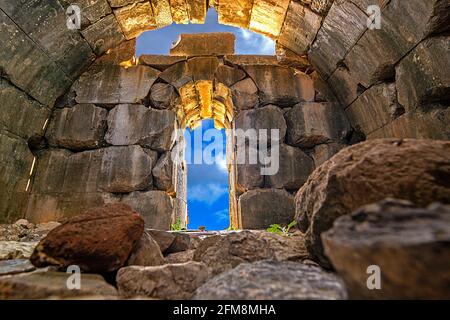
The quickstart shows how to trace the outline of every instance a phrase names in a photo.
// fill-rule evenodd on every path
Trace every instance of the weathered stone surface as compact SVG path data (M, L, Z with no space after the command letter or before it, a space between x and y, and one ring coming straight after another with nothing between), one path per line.
M105 137L106 141L114 145L123 145L138 144L161 152L170 150L173 144L173 133L175 129L175 113L168 110L158 110L144 107L143 105L118 105L108 114L108 130Z
M244 130L244 132L248 130L255 130L259 141L259 130L263 129L267 129L267 136L271 138L275 141L284 141L286 134L286 122L284 118L283 113L281 109L273 105L269 105L264 107L256 109L250 110L245 110L240 112L235 119L235 126L236 130ZM279 130L279 137L277 140L275 136L271 137L271 130ZM237 139L240 140L236 143L240 146L244 143L243 139ZM238 138L241 136L237 134Z
M309 251L323 266L329 266L328 261L323 254L322 244L319 234L331 228L333 221L339 217L350 213L361 206L389 197L407 199L424 206L434 201L449 202L449 187L444 178L449 174L450 164L450 143L442 141L381 139L368 141L344 149L316 170L296 195L296 218L300 229L306 233L306 242Z
M29 242L33 242L41 240L49 232L56 227L59 226L59 222L51 222L35 224L25 219L21 219L12 224L0 225L0 241L12 241Z
M10 223L22 217L26 206L28 195L28 180L30 177L30 171L34 161L34 157L29 149L26 141L6 132L0 131L0 188L2 191L0 194L0 223Z
M208 8L207 7L207 2L203 0L186 0L187 11L189 15L189 19L190 23L197 24L204 24L206 20L206 16Z
M163 191L149 191L145 192L134 192L122 197L121 202L128 205L140 214L145 223L146 228L150 228L164 230L169 230L171 225L173 210L173 201L167 193Z
M391 79L395 76L394 68L397 62L403 57L426 36L428 23L435 14L436 16L435 7L446 1L436 0L427 1L415 0L410 1L393 1L386 4L382 8L382 28L376 32L367 31L358 42L346 56L345 63L353 73L356 81L366 87L374 84L381 80ZM447 10L450 9L450 5L447 4ZM448 49L444 49L442 52L448 51ZM436 56L442 57L439 53ZM449 63L447 58L447 68Z
M54 112L52 120L47 131L46 135L51 146L60 147L76 150L91 149L100 147L104 143L103 138L106 131L106 125L107 111L103 109L90 104L84 104L69 108L58 109Z
M34 271L36 268L28 261L30 260L21 259L18 259L14 260L7 260L1 261L0 259L0 277L2 276L29 272Z
M244 263L232 270L222 274L212 279L196 290L193 300L308 300L312 299L329 300L340 300L348 298L344 283L339 278L332 274L325 272L319 268L292 262L266 262Z
M174 165L172 159L172 152L165 152L161 157L156 164L152 171L154 179L154 184L159 190L168 191L173 191L174 189L173 173L174 169Z
M78 0L77 3L83 13L81 16L81 25L82 29L83 29L92 24L98 21L107 15L112 13L111 9L107 0ZM69 0L59 0L60 4L62 5L65 10L73 3Z
M113 10L119 24L124 34L126 39L129 40L138 36L143 32L148 30L152 30L157 28L156 21L153 11L152 6L150 2L142 2L138 3L134 3L130 5Z
M227 64L239 66L244 66L265 65L263 66L277 65L277 58L276 56L266 55L228 55L224 57L224 59Z
M208 55L212 56L221 55L234 54L235 40L234 34L230 33L204 33L202 34L181 34L177 42L172 47L170 51L170 55L175 56L197 56Z
M334 91L338 100L342 107L346 108L358 98L362 92L364 92L367 88L360 85L357 80L357 74L353 73L344 65L340 64L333 74L328 78L327 82Z
M322 17L301 4L297 2L291 1L287 13L283 28L277 42L298 54L306 54L311 44L314 40L319 29L321 27Z
M295 213L294 197L284 190L272 189L258 189L254 190L250 190L239 197L238 205L242 223L242 228L249 229L261 229L266 228L275 223L287 225L294 219Z
M308 55L315 68L326 78L336 69L338 62L342 60L346 54L354 45L366 29L367 21L367 15L351 1L341 1L334 3L325 19L309 52Z
M408 112L418 107L424 109L429 104L433 102L446 101L450 100L450 78L447 71L450 67L450 55L448 54L450 49L450 38L445 36L429 38L420 44L405 58L400 62L396 69L396 81L398 92L398 101Z
M50 232L37 246L30 259L35 266L40 267L51 265L66 267L77 264L84 272L108 272L117 270L125 264L132 251L142 236L144 229L144 222L138 214L125 205L117 204L88 210L84 213L73 218Z
M159 0L157 1L151 1L153 12L155 18L156 26L159 28L161 28L172 24L173 21L171 13L171 7L169 1L170 0Z
M217 69L214 78L221 83L229 87L244 79L246 76L245 72L237 67L233 67L225 65L220 65Z
M194 255L194 260L206 263L212 275L216 275L234 268L240 264L246 262L253 262L262 260L291 261L299 261L307 258L307 254L304 245L302 236L297 235L291 237L287 237L262 231L252 231L247 230L236 232L229 232L208 237L199 243Z
M189 71L192 76L194 81L205 80L213 80L217 69L219 65L219 61L217 57L194 57L187 60L187 64Z
M31 255L34 249L38 242L29 242L7 241L0 241L0 260L23 259L28 259Z
M235 186L238 191L242 193L247 191L251 189L262 188L264 187L265 177L262 173L262 167L260 163L255 164L251 162L250 154L254 157L258 155L258 150L255 148L245 146L245 151L245 163L239 161L236 165L236 169ZM240 152L244 152L240 149ZM244 148L243 146L240 148Z
M182 62L176 63L163 71L159 76L159 77L179 90L182 87L188 83L193 81L193 78L189 70L188 65L186 60Z
M291 50L282 46L279 42L276 45L276 55L277 61L280 66L284 66L289 67L300 70L304 72L310 67L310 63L306 55L298 54Z
M322 144L315 146L311 156L313 158L316 169L318 167L328 160L342 149L346 147L346 146L340 143L336 143L334 142L332 143Z
M140 103L148 94L154 82L158 78L159 71L150 67L141 65L125 68L118 66L95 65L82 75L72 87L76 93L76 101L81 104L83 103L106 104L135 103Z
M172 264L154 267L143 267L133 266L120 269L117 275L117 283L120 295L127 298L135 296L145 296L158 299L171 300L177 300L190 299L196 289L204 283L208 278L209 274L205 265L197 262L190 262L183 264Z
M191 239L190 235L184 232L171 232L175 237L172 243L169 248L165 251L165 254L171 254L185 251L191 249L192 249Z
M220 24L229 25L242 28L248 28L250 23L251 11L253 7L253 0L236 0L238 1L230 0L223 0L218 2L218 6L216 9L218 13L218 20Z
M251 14L251 18L249 26L250 30L263 34L272 38L277 38L279 35L282 28L285 17L290 1L291 0L254 0L254 2Z
M125 40L125 38L115 17L113 14L107 16L83 30L81 33L97 55L101 55L110 49L117 46Z
M313 160L300 149L283 144L281 144L279 148L279 169L276 174L267 176L266 179L266 186L273 188L283 188L289 190L293 190L297 191L305 182L314 169L314 165Z
M353 103L345 110L345 112L352 126L357 127L365 134L367 135L378 129L383 127L391 121L401 115L404 111L403 107L397 103L397 92L395 84L391 83L392 84L381 84L372 87L366 91Z
M49 0L44 2L36 1L29 3L26 1L18 1L8 4L1 4L2 9L27 36L31 41L44 50L49 59L55 62L69 78L76 78L84 67L88 66L95 57L89 45L85 40L78 32L74 32L66 27L67 16L65 10L57 0Z
M39 271L20 275L16 275L8 277L0 277L0 299L15 300L20 300L24 299L29 300L55 298L74 298L89 295L95 295L116 296L117 292L114 287L106 283L102 276L91 274L81 274L81 281L82 284L80 290L70 290L67 286L67 282L72 274L63 272L45 272Z
M42 134L42 128L44 125L50 114L50 109L43 106L35 100L31 99L23 92L5 81L0 80L0 125L8 130L8 131L26 139L36 134Z
M342 217L335 221L333 228L322 235L326 254L346 283L351 299L446 299L450 298L450 292L447 284L450 280L450 251L448 246L450 239L450 206L434 204L425 209L415 208L413 204L406 201L392 200L386 200L361 208L351 215ZM381 290L369 290L366 285L367 279L367 267L374 264L381 269Z
M186 263L190 261L193 261L195 250L189 250L180 252L170 254L165 257L165 260L166 264L175 264Z
M34 42L5 14L2 10L0 13L0 23L2 26L2 31L0 34L0 41L2 44L2 53L0 56L0 63L2 74L8 75L8 79L17 86L44 105L52 105L58 97L62 95L69 86L72 81L56 63ZM25 14L24 17L31 20L29 15Z
M118 45L111 49L107 50L105 54L95 60L95 64L117 65L121 65L125 62L133 61L135 59L136 45L136 38L131 40L122 42Z
M139 64L141 64L146 65L159 70L162 71L175 64L179 62L187 61L187 57L181 56L177 56L155 55L141 55L139 58Z
M419 112L407 113L394 120L382 128L368 135L368 139L385 138L393 137L400 138L434 139L443 140L450 140L450 129L448 125L450 121L450 108L441 109L441 105L436 109L425 113Z
M312 79L308 76L306 74L300 73L295 74L293 69L277 66L273 66L256 65L243 67L254 81L261 92L261 103L266 104L275 104L281 106L288 106L290 107L297 103L305 101L314 101L315 93Z
M337 142L342 141L350 134L351 128L346 116L338 104L332 103L300 103L294 107L285 114L287 126L287 143L291 145L306 148L310 148L316 145L333 141Z
M251 78L246 79L238 82L231 87L234 107L238 110L244 110L256 108L259 104L258 89L255 84Z
M327 14L331 7L334 2L334 0L300 0L300 2L302 2L310 6L313 11L320 14L324 16Z
M189 14L187 4L185 0L170 0L172 18L175 23L180 24L188 24L189 22Z
M131 266L156 266L164 264L164 258L158 245L154 239L146 232L144 232L141 238L137 243L126 263L126 265Z
M153 229L147 229L147 231L151 236L157 243L159 246L162 253L165 253L167 249L171 246L175 239L175 234L171 232L161 230Z
M151 88L150 98L153 106L158 109L170 109L177 96L177 94L173 86L167 84L161 83L157 83Z

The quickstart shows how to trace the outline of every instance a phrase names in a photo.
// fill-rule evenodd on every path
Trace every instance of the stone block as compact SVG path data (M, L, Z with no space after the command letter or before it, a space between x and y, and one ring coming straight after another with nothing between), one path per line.
M181 34L176 44L174 44L170 51L170 56L198 56L209 55L213 56L218 55L225 55L234 54L235 40L234 34L230 33L204 33L202 34Z
M244 229L266 229L272 224L286 225L294 220L295 212L294 197L284 190L274 189L258 189L254 190L251 190L240 196L238 204L240 217L242 225L240 227Z
M113 145L125 145L138 144L161 152L170 150L173 145L174 134L176 117L174 112L169 110L163 110L149 109L141 105L119 105L109 112L108 119L108 130L105 137L106 141Z
M103 138L106 131L107 110L95 106L90 104L77 105L72 108L65 108L56 110L50 123L46 135L51 146L77 150L91 149L100 147L104 142Z
M101 55L106 52L110 49L114 48L124 41L126 40L115 17L112 13L83 30L82 33L83 36L93 49L97 55Z
M252 79L253 79L260 91L261 103L264 104L275 104L281 106L288 106L290 107L299 102L306 101L314 101L315 93L312 79L308 75L301 73L294 73L293 69L282 67L257 65L255 66L245 66L244 68Z
M340 107L334 103L300 103L285 113L287 125L287 143L291 145L306 148L311 148L317 145L333 141L338 142L343 140L351 133L351 128L346 116Z

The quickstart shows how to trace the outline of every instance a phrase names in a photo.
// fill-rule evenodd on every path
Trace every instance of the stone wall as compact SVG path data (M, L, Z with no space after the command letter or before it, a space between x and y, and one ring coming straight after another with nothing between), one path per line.
M38 152L37 171L31 191L31 196L26 216L31 221L63 220L89 207L111 202L122 202L130 205L144 217L149 228L168 229L178 218L186 224L186 166L182 163L176 166L171 156L175 143L175 130L197 125L199 119L213 117L217 127L233 129L280 129L280 171L274 176L262 176L257 165L231 163L231 213L234 226L244 228L263 228L273 223L290 223L294 216L294 193L301 187L315 167L335 153L349 141L352 131L343 111L334 102L314 102L317 95L312 77L291 68L277 65L276 57L244 56L229 55L224 57L212 56L177 57L171 56L141 56L137 65L126 67L100 60L84 72L59 102L46 131L48 147ZM217 102L225 106L223 113L215 109ZM231 160L237 160L233 153L236 149L231 141ZM208 88L208 95L202 92L203 87Z
M356 0L239 0L215 0L208 3L218 11L220 23L249 29L269 36L277 41L277 63L312 73L316 88L328 88L315 98L320 101L336 102L344 109L352 126L369 139L383 137L449 139L449 54L449 2L445 0L402 0L380 1ZM29 195L25 192L33 163L33 154L27 143L31 137L42 134L49 112L55 106L55 102L92 63L118 63L131 60L134 54L134 38L142 32L163 27L172 23L204 23L208 1L197 0L177 1L160 0L156 1L80 0L76 2L82 10L81 30L68 30L66 11L71 2L66 0L28 1L5 0L0 3L0 82L1 131L0 150L2 150L0 188L2 192L0 221L13 220L21 216ZM368 30L366 7L374 2L382 7L382 30ZM183 58L177 57L159 58L159 71ZM329 148L320 147L320 158L327 154ZM248 80L237 86L243 88L252 85ZM40 140L33 138L30 142L34 149ZM123 73L123 77L133 76L133 71ZM139 97L142 92L133 92L134 98ZM232 57L239 60L244 63L245 58ZM243 92L242 97L253 98ZM30 131L24 136L24 128Z

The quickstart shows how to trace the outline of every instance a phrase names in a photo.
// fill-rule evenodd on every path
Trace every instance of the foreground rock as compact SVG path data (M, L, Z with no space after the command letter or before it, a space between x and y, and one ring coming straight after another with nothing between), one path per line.
M136 245L130 257L127 262L127 265L132 266L156 266L164 264L165 262L164 258L158 245L154 239L145 231L141 238Z
M67 267L71 265L78 265L84 272L108 272L116 270L124 265L136 244L143 234L144 222L138 213L131 210L128 206L121 204L115 204L89 210L82 214L77 216L53 230L38 244L30 259L35 266L42 267L49 265L54 265L62 267Z
M183 264L171 264L155 267L143 267L133 266L120 269L117 275L117 285L121 296L128 298L138 296L144 296L152 298L168 300L182 300L191 298L195 290L205 282L209 276L208 270L204 264L196 262L190 262Z
M0 261L0 276L9 275L28 272L33 271L36 269L29 261L30 260L21 259L17 259L15 260L8 260Z
M245 263L228 272L222 274L207 282L197 290L193 298L195 300L292 300L313 299L334 300L347 298L346 290L342 281L334 275L325 272L317 267L307 266L299 263L291 262L270 262L264 261L253 263Z
M361 299L450 299L450 217L450 206L432 205L425 209L414 207L412 203L405 201L387 200L376 204L366 206L349 216L342 217L335 221L333 228L322 235L326 254L330 259L333 265L345 281L351 298ZM381 278L381 290L369 290L367 286L368 279L367 268L372 265L380 266Z
M441 141L408 139L404 140L392 139L380 139L367 141L342 150L332 158L314 171L306 183L298 192L296 196L296 217L299 229L305 233L305 240L309 252L322 266L330 267L329 261L324 255L320 237L321 233L331 228L334 221L339 217L350 213L362 206L390 197L410 200L419 205L424 206L436 201L446 203L450 202L450 186L446 177L450 177L450 142Z
M100 275L86 274L81 274L81 288L78 290L72 290L68 289L67 282L71 274L60 272L44 272L38 271L30 273L18 275L0 277L0 300L7 299L37 299L60 298L74 298L82 296L94 295L113 296L117 295L116 289L105 281Z
M6 241L0 241L0 260L21 259L29 259L38 243L36 242L28 242Z
M309 258L304 246L303 237L298 235L290 237L283 236L262 231L242 231L240 232L233 232L220 235L215 235L204 239L198 246L194 254L194 260L201 262L207 265L210 272L214 275L216 275L234 268L240 264L246 262L254 262L262 260L267 260L284 261L288 260L293 261L299 261Z

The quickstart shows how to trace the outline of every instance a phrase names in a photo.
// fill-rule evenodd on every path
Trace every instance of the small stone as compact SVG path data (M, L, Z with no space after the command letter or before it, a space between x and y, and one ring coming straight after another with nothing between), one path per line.
M209 276L207 268L204 264L196 262L190 262L182 264L171 264L153 267L145 267L133 266L120 269L117 274L117 285L121 296L127 298L138 296L142 296L159 299L170 300L183 300L190 299L198 287L205 283Z
M31 255L37 244L37 242L28 242L6 241L0 241L0 260L23 259L28 259Z
M102 276L94 274L81 274L81 288L78 290L69 290L67 283L72 274L63 272L53 272L37 271L31 273L15 275L6 277L0 277L0 300L22 300L49 299L47 298L57 299L72 298L91 295L116 296L117 292L115 288L107 283Z
M14 260L0 260L0 276L9 275L34 271L36 268L28 261L30 260L20 259L16 259Z
M158 83L154 85L151 90L150 97L153 106L158 109L168 109L171 107L177 96L177 94L174 87L168 84Z
M165 257L165 260L166 264L174 264L185 263L191 261L193 261L195 250L186 250L188 251L184 251L170 254Z
M165 253L170 246L171 246L175 239L175 234L172 232L165 231L152 229L147 229L147 231L157 243L159 246L162 253Z
M156 242L148 233L144 232L141 238L136 245L132 252L130 257L127 262L127 266L156 266L164 264L164 258L158 245Z
M221 274L207 282L196 291L193 300L312 300L340 300L347 299L347 294L344 283L338 277L319 268L292 262L273 262L264 261L266 262L244 263L232 270L225 273Z

